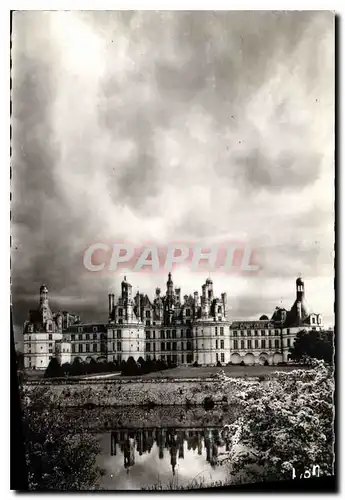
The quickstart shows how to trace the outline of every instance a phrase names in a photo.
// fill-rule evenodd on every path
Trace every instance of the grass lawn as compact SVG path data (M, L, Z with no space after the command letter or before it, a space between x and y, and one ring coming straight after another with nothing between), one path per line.
M280 371L289 372L296 369L305 368L300 366L249 366L231 365L233 366L215 367L187 367L182 366L157 372L146 374L140 376L122 377L118 374L108 378L134 379L137 378L147 379L158 378L207 378L222 370L229 376L236 377L250 376L255 377L262 375L266 375L276 371Z
M298 368L295 366L249 366L231 365L233 366L217 367L179 367L165 370L161 372L156 372L144 375L143 378L151 378L162 377L167 378L190 378L188 377L204 378L209 377L222 370L228 375L236 377L247 376L257 376L269 374L276 371L282 371L289 372Z

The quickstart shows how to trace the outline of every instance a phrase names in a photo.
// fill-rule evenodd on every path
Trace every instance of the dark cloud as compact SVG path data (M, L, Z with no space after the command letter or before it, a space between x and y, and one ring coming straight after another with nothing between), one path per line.
M82 264L83 252L92 242L125 240L170 242L179 239L215 239L249 241L264 253L261 286L246 287L232 295L232 314L248 315L267 310L263 304L274 302L263 283L270 283L279 275L283 278L274 291L279 296L298 271L306 274L311 282L312 300L319 306L317 285L333 274L332 246L333 242L333 125L334 15L326 12L15 12L13 25L12 208L12 291L16 329L20 327L42 282L46 282L54 297L55 307L79 309L89 319L106 316L108 289L118 287L119 275L95 276L85 272ZM150 276L145 283L138 275L138 282L145 292L151 293L162 277ZM331 316L333 291L331 287L324 313ZM202 279L198 276L191 280L185 276L186 284L198 288ZM248 302L244 299L252 290L263 295ZM219 281L231 293L231 282Z

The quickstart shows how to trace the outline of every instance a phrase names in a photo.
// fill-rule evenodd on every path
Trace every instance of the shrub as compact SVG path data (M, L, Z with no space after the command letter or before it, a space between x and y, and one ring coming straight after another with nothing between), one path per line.
M98 487L98 482L102 472L97 465L96 459L100 451L100 447L96 437L86 431L82 424L74 419L68 419L61 410L53 406L46 388L39 387L30 392L29 399L24 398L22 418L26 460L28 471L29 490L35 490L76 491L93 489Z
M124 368L122 371L121 375L126 376L135 376L139 374L140 374L140 365L137 364L137 363L131 355L128 359Z
M48 366L45 371L44 376L45 378L49 378L64 377L64 371L63 371L61 366L58 361L54 356L50 361Z
M228 434L229 455L227 459L231 464L232 483L282 480L291 479L293 467L297 473L314 464L319 466L323 474L333 474L333 446L334 442L333 427L333 407L334 381L332 371L321 361L314 361L312 370L295 370L288 373L278 371L266 384L238 379L232 381L239 399L240 415L234 424L228 426Z
M240 362L240 366L245 366L245 364L243 360Z

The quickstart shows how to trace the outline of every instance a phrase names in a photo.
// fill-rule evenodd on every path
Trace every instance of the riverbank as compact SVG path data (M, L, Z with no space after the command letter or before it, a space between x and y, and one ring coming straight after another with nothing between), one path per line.
M25 382L23 386L25 394L30 397L30 392L38 388L44 388L48 390L53 401L58 405L64 407L85 407L90 408L94 407L121 406L141 406L200 405L207 403L221 404L235 402L234 394L231 388L231 383L226 384L226 389L219 377L201 380L189 379L172 380L168 379L122 379L110 380L88 379L60 380L52 381L46 380Z
M256 377L228 378L224 372L218 372L211 377L199 378L153 378L137 377L131 378L121 377L100 379L96 378L90 378L46 379L25 381L23 386L25 394L30 396L30 392L38 388L45 388L50 394L51 398L55 404L61 407L83 407L87 408L104 407L147 406L145 407L163 406L206 405L211 408L214 404L236 404L238 399L239 383L242 388L243 381L256 381L262 383L275 376L274 372Z

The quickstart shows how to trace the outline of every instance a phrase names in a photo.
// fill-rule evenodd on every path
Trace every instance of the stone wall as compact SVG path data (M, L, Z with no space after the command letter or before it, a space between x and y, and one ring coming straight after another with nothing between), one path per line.
M87 380L49 381L45 380L39 381L27 381L24 385L25 394L29 396L31 391L40 387L46 387L51 393L53 398L62 406L122 406L187 405L201 405L205 402L205 398L210 398L215 403L234 403L235 399L230 383L224 388L221 380L217 378L201 379L195 379L173 380L169 379L123 380Z

